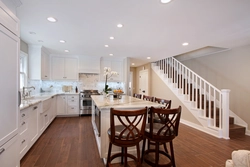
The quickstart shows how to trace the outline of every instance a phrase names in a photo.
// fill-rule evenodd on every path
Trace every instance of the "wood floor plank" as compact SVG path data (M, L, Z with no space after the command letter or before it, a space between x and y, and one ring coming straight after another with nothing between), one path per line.
M91 117L73 117L69 118L63 117L58 117L51 124L21 161L21 167L104 167L102 159L100 159L91 124ZM231 158L231 153L233 150L244 149L250 150L250 136L246 136L239 138L235 138L228 140L220 139L184 125L180 123L179 134L173 142L174 146L176 165L178 167L224 167L226 160ZM136 167L135 163L129 161L129 167ZM162 163L167 162L162 156L159 161ZM144 161L141 167L150 167ZM123 165L119 164L113 164L114 167L120 167ZM153 153L151 157L153 160Z

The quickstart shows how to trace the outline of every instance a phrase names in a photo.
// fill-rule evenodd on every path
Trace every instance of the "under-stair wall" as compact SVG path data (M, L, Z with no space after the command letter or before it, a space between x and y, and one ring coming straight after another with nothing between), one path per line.
M231 120L229 106L229 94L230 90L219 90L177 60L171 57L152 63L152 68L166 84L176 95L191 112L208 132L213 135L218 137L228 139L229 137L229 125Z

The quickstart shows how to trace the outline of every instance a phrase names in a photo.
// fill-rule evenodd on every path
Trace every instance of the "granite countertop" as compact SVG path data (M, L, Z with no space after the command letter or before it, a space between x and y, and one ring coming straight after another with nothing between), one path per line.
M69 92L56 92L58 93L50 92L43 92L45 93L40 93L33 96L27 98L23 100L22 98L21 103L19 107L21 111L22 110L38 103L48 99L54 96L59 95L79 95L79 93Z
M145 107L152 107L150 106L157 107L161 107L161 104L156 103L132 97L132 96L123 95L122 94L121 99L113 98L113 96L110 96L106 98L102 95L92 95L91 97L93 101L94 101L96 105L99 109L100 110L110 109L110 108L127 109L133 108L133 109Z

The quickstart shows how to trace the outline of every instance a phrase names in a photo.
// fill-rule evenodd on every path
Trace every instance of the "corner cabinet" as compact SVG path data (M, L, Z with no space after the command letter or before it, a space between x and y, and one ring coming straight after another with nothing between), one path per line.
M109 81L114 82L123 82L123 60L116 60L106 59L102 58L101 61L101 73L100 78L101 76L100 80L104 81L104 67L110 67L111 69L111 71L115 71L118 72L118 75L114 75L110 77Z
M19 166L18 151L17 153L18 148L19 116L18 98L19 82L19 63L20 41L20 32L19 21L17 17L0 1L0 53L1 57L0 66L0 77L1 75L0 85L4 85L4 89L1 90L0 99L0 107L1 105L0 114L0 124L1 122L0 131L0 167L15 167Z
M52 79L55 80L78 80L78 60L77 58L63 57L52 56L51 59L52 75Z
M40 45L29 45L28 53L29 55L29 79L38 80L50 80L50 54L45 48Z

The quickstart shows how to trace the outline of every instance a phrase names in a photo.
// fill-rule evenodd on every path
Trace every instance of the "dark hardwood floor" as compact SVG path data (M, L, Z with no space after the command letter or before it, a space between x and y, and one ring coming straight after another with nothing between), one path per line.
M62 117L60 118L56 118L48 128L41 136L30 150L23 158L21 161L21 167L103 167L105 166L99 156L92 128L90 117L76 117L66 118ZM233 150L244 149L250 150L250 136L247 136L239 138L235 137L229 140L219 139L184 125L180 124L179 135L174 141L174 145L176 164L177 167L225 167L225 161L231 157L231 153ZM135 166L133 162L129 162L129 166L131 167ZM143 163L142 167L148 167L148 164ZM113 167L120 167L120 164L114 164ZM164 163L165 158L161 158L160 161Z

